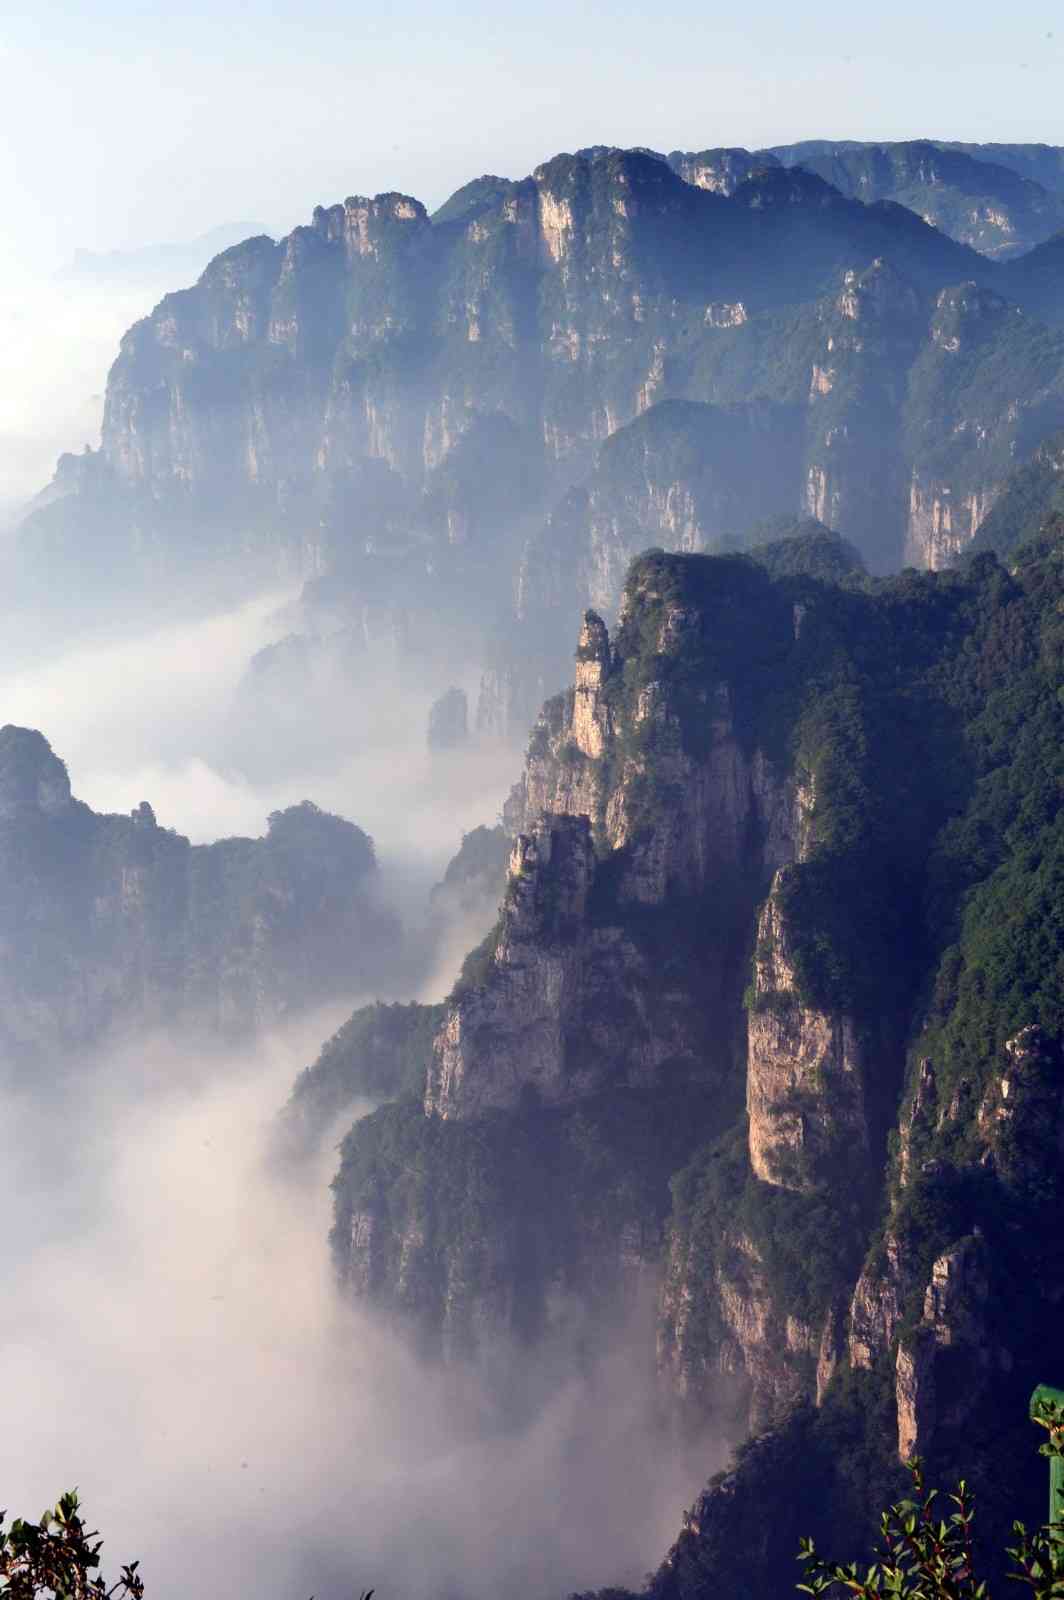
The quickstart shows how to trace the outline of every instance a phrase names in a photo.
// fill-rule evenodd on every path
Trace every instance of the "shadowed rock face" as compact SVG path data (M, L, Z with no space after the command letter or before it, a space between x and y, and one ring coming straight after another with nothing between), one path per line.
M31 1063L45 1051L89 1046L109 1030L180 1022L230 1034L268 1023L309 1004L352 993L399 952L398 922L374 900L375 862L371 840L359 829L306 803L272 815L266 837L198 846L159 824L146 801L128 816L100 815L72 797L66 769L40 732L9 726L0 729L0 953L1 1043L13 1063Z
M46 739L36 731L8 725L0 729L0 821L10 823L36 815L59 817L71 806L71 789L65 765L56 757Z
M702 1497L647 1593L666 1600L742 1592L748 1568L766 1596L790 1580L795 1530L846 1539L892 1492L900 1455L919 1449L948 1479L972 1452L989 1484L997 1450L1028 1459L1025 1400L1059 1314L1060 1232L1043 1227L1045 1201L1060 1199L1062 1057L1051 965L1060 835L1044 773L1059 760L1059 535L1050 523L1009 574L986 557L959 574L912 574L871 586L841 564L834 584L796 570L777 546L757 561L648 552L632 565L617 623L584 613L571 689L546 703L505 814L514 840L502 914L490 938L469 957L427 1052L424 1098L387 1105L349 1132L336 1185L335 1259L342 1280L451 1357L485 1352L502 1333L544 1336L569 1307L612 1316L637 1282L656 1286L658 1368L683 1417L769 1436ZM739 1556L732 1549L733 1518L779 1493L785 1508ZM967 290L942 310L946 338L954 316L996 323L1000 308ZM991 814L1003 843L989 866L972 855ZM995 1527L1015 1509L988 1493ZM1009 1020L1042 1007L1040 1024Z

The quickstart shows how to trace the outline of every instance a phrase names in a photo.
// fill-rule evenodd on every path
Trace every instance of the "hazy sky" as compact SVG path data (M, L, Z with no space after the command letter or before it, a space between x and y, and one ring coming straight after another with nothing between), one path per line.
M248 217L287 226L348 193L400 188L436 205L460 182L487 170L519 177L553 152L593 142L695 148L724 143L753 145L805 137L944 137L1064 141L1064 29L1057 0L1021 0L1009 8L904 0L879 8L857 8L848 0L764 0L757 8L689 0L665 8L614 0L489 4L482 0L421 0L371 7L334 0L200 0L163 8L153 0L20 0L0 8L0 191L8 249L41 263L67 259L76 245L96 249L185 238L225 220Z

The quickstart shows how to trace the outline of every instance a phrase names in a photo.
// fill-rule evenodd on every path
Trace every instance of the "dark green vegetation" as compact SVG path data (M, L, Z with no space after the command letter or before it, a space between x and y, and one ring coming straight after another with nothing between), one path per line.
M10 726L0 729L0 943L4 951L1 1036L14 1061L58 1042L87 1044L109 1028L161 1024L178 1019L232 1034L317 1001L350 993L372 978L400 949L399 923L375 899L376 863L371 839L356 826L307 802L270 815L266 836L195 846L171 829L160 827L146 801L129 816L100 815L72 797L66 769L40 733Z
M669 1175L687 1159L702 1129L718 1114L704 1089L682 1086L646 1094L631 1091L586 1101L573 1110L540 1109L532 1102L515 1114L495 1114L470 1122L425 1117L420 1106L388 1105L355 1125L342 1144L332 1240L342 1279L411 1319L425 1352L458 1356L481 1352L492 1329L532 1342L546 1331L550 1304L561 1290L598 1316L618 1313L624 1294L615 1269L617 1254L627 1254L634 1282L639 1263L659 1252L667 1216Z
M841 583L849 577L864 574L864 566L859 553L851 542L815 519L779 517L755 525L750 531L747 541L750 556L774 578L805 576L825 582Z
M86 1526L79 1514L78 1494L71 1492L62 1496L56 1506L44 1513L39 1523L15 1518L8 1529L3 1526L5 1513L0 1513L0 1578L5 1596L17 1600L93 1600L142 1600L145 1591L136 1561L123 1567L117 1581L109 1586L99 1572L102 1543Z
M444 1015L442 1005L376 1003L359 1008L324 1045L316 1061L299 1075L283 1114L282 1133L286 1145L295 1152L312 1150L335 1121L359 1101L422 1099L432 1039Z
M807 1537L801 1541L800 1556L805 1569L801 1590L815 1596L832 1593L855 1594L862 1600L886 1600L887 1595L903 1600L985 1600L987 1581L979 1576L975 1536L976 1509L972 1490L963 1479L945 1502L936 1491L927 1489L920 1461L910 1462L911 1497L884 1510L880 1524L881 1543L871 1566L825 1560ZM1019 1520L1013 1524L1009 1577L1025 1586L1036 1600L1054 1600L1064 1585L1064 1506L1057 1492L1052 1492L1049 1519L1031 1535ZM1049 1436L1038 1453L1051 1461L1054 1476L1064 1455L1064 1415L1057 1401L1048 1400L1040 1388L1032 1405L1033 1419L1047 1429Z
M809 141L795 145L774 147L762 154L816 173L847 196L869 203L891 200L921 215L951 237L997 258L1016 255L1045 240L1064 226L1064 166L1045 162L1042 180L1019 172L1011 161L997 161L988 147L961 147L921 140L886 144L869 144L847 141Z
M974 555L991 549L1003 559L1010 560L1015 552L1037 537L1053 514L1064 515L1064 432L1048 438L1041 444L1030 462L1012 472L1004 483L1002 492L973 540L969 554Z
M614 730L598 763L563 742L572 700L553 703L532 744L537 771L599 778L597 852L584 922L552 923L550 874L512 884L500 929L521 940L521 983L543 962L630 941L620 991L601 956L576 1029L563 1011L567 1072L594 1061L598 1028L621 1058L640 1027L679 1040L685 1073L546 1107L531 1087L515 1110L442 1120L399 1100L358 1124L343 1145L333 1242L339 1269L354 1290L413 1318L429 1348L475 1349L490 1325L533 1339L544 1331L552 1282L601 1307L615 1303L633 1259L667 1266L660 1332L671 1375L684 1379L689 1405L710 1404L722 1361L743 1365L767 1437L740 1450L734 1470L709 1488L648 1592L660 1600L786 1593L800 1533L855 1558L874 1535L876 1509L902 1493L898 1425L905 1405L935 1475L970 1477L983 1507L986 1549L1001 1550L1012 1514L1036 1520L1044 1484L1028 1463L1026 1400L1057 1337L1061 1244L1064 993L1064 704L1064 545L1057 519L1002 564L987 553L952 571L870 579L841 542L815 526L754 556L683 557L652 550L632 565L624 618L608 647L589 643L581 661L604 664L600 700ZM763 965L786 949L787 988L750 988L751 1023L783 1019L775 1048L785 1066L793 1028L850 1029L867 1119L867 1141L825 1161L797 1156L780 1182L755 1177L748 1151L742 1048L709 1046L738 1002L745 973L722 966L712 927ZM774 900L786 945L755 950L754 914L771 881L755 836L694 891L675 822L689 829L703 764L720 760L722 684L737 749L797 778L811 798L806 846L777 876ZM505 1007L527 1003L492 957L499 929L468 962L459 994L462 1028L486 1029L502 1060ZM804 1079L797 1108L807 1127L828 1127L839 1110L815 1076ZM660 850L667 852L660 903L633 902L629 886ZM610 801L623 800L629 828L623 847L611 844ZM669 1002L655 1011L640 951ZM895 1376L900 1353L912 1363L911 1392ZM812 1404L817 1366L826 1362L819 1409Z
M815 849L784 895L799 954L799 977L815 1004L849 1006L906 1034L880 1060L909 1060L909 1089L888 1071L880 1088L884 1124L907 1102L920 1062L932 1063L932 1106L903 1123L909 1179L903 1188L890 1155L862 1197L826 1171L807 1195L774 1190L749 1175L741 1134L704 1150L674 1182L674 1222L692 1247L696 1281L713 1281L736 1230L756 1243L773 1303L807 1319L850 1291L861 1252L870 1248L867 1271L886 1273L903 1299L900 1326L867 1372L841 1366L820 1410L800 1408L709 1490L649 1592L658 1597L785 1593L798 1534L811 1531L851 1559L873 1535L875 1508L904 1488L895 1452L894 1364L897 1341L919 1336L932 1261L972 1233L986 1254L988 1280L978 1333L966 1332L938 1375L938 1422L926 1450L937 1474L969 1476L986 1511L979 1558L998 1577L1011 1516L1037 1521L1045 1480L1029 1463L1025 1401L1059 1339L1056 1291L1064 1266L1056 1218L1063 1196L1059 1132L1064 1084L1064 875L1062 682L1064 545L1059 518L1019 553L1011 575L985 556L962 574L900 579L835 596L796 730L796 751L818 772ZM702 1336L708 1353L721 1336L707 1295ZM883 1255L887 1239L901 1273Z

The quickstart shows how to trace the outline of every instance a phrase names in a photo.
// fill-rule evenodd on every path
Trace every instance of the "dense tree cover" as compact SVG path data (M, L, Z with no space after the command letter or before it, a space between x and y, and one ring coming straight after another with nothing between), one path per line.
M294 1151L313 1148L335 1120L357 1102L422 1098L432 1041L443 1015L443 1006L377 1002L359 1008L323 1045L315 1062L299 1074L282 1116L282 1136Z
M1054 435L1044 441L1031 460L1018 467L1006 478L1000 494L976 533L963 558L968 560L987 550L995 551L1002 559L1010 559L1016 551L1038 537L1046 523L1053 514L1064 515L1064 474L1060 468L1064 458L1064 433Z
M899 1340L920 1321L932 1261L975 1229L985 1242L991 1277L985 1334L988 1350L1008 1350L1008 1361L963 1427L949 1425L948 1384L931 1464L943 1476L967 1473L985 1510L978 1555L991 1579L1003 1576L1002 1550L1017 1509L1029 1520L1045 1494L1042 1474L1028 1469L1026 1399L1059 1342L1055 1289L1064 1268L1057 1217L1064 1192L1059 1146L1064 977L1062 849L1064 528L1058 518L1017 554L1011 574L986 555L957 574L906 576L834 596L817 635L813 603L803 623L812 670L793 684L792 750L817 778L813 854L792 876L785 906L798 940L800 977L811 1002L858 1007L883 1040L869 1055L880 1082L883 1128L894 1120L903 1091L899 1066L931 1062L938 1087L934 1113L909 1134L911 1175L903 1190L888 1158L865 1192L840 1191L830 1172L806 1195L775 1192L750 1175L742 1131L704 1149L673 1182L674 1222L711 1275L736 1224L755 1242L776 1304L807 1318L823 1315L834 1294L850 1295L860 1254L880 1260L886 1230L907 1264ZM805 1530L856 1560L874 1530L877 1508L904 1492L896 1453L893 1344L870 1372L839 1369L820 1410L802 1410L781 1426L766 1449L741 1452L722 1501L708 1500L697 1536L685 1536L651 1586L657 1600L703 1600L712 1593L782 1593L796 1537ZM782 1496L788 1512L744 1566L729 1528ZM998 1119L992 1097L1020 1039L1026 1064L1010 1088L1010 1117ZM962 1362L950 1382L974 1382ZM707 1352L718 1330L704 1329Z
M986 1317L987 1349L1006 1351L985 1400L960 1428L949 1423L948 1381L929 1466L937 1474L967 1474L984 1507L989 1570L1017 1508L1029 1519L1040 1486L1025 1469L1026 1401L1059 1318L1051 1296L1064 1268L1060 1230L1048 1225L1064 1198L1058 1139L1062 1017L1062 841L1064 528L1050 520L1007 569L988 554L955 571L827 582L803 569L774 576L749 556L680 557L653 550L632 565L623 620L614 637L604 691L622 735L606 763L638 759L640 788L629 813L646 828L670 816L672 755L708 751L724 682L738 740L804 781L812 797L810 849L783 874L778 895L804 1004L855 1020L861 1042L871 1118L872 1154L860 1184L818 1171L806 1193L784 1192L753 1178L746 1153L738 1051L729 1095L653 1090L636 1099L621 1093L572 1113L536 1109L452 1125L394 1105L357 1125L346 1142L337 1192L337 1258L345 1266L363 1213L383 1224L358 1271L400 1293L439 1338L464 1336L461 1323L476 1295L504 1283L533 1289L513 1317L534 1332L550 1274L577 1283L597 1228L671 1228L691 1251L691 1283L712 1283L740 1232L754 1245L775 1310L819 1328L830 1306L847 1302L863 1259L874 1266L890 1232L908 1263L896 1340L866 1371L840 1363L819 1410L801 1407L716 1487L650 1589L656 1600L704 1600L712 1593L781 1593L793 1574L793 1546L803 1531L856 1560L873 1532L878 1508L903 1495L894 1399L896 1345L919 1321L932 1260L975 1233L985 1241L992 1282ZM655 939L664 984L705 994L722 928L740 952L753 946L753 914L769 883L756 866L742 883L715 882L706 907L669 900L661 913L617 899L615 859L605 854L597 870L589 916L637 941ZM934 1063L941 1113L911 1135L909 1181L900 1188L893 1140L920 1059ZM709 1295L691 1307L688 1352L712 1364L720 1340ZM999 1119L990 1100L1022 1033L1029 1063L1010 1103L1024 1115ZM678 718L658 729L631 715L645 689L666 681ZM492 938L466 965L465 984L486 981ZM417 1265L386 1260L404 1238L417 1240ZM752 1557L731 1527L747 1518L757 1550ZM645 1123L636 1148L630 1123Z
M613 1306L618 1287L611 1266L624 1239L634 1259L658 1248L668 1209L668 1176L685 1163L700 1135L721 1113L707 1087L679 1084L658 1092L622 1091L566 1109L546 1109L529 1102L518 1114L490 1114L474 1121L442 1120L401 1104L386 1105L354 1126L342 1144L332 1239L342 1277L350 1272L352 1227L362 1213L373 1215L376 1242L358 1266L368 1293L395 1280L402 1255L398 1309L412 1315L427 1350L461 1353L476 1348L476 1297L486 1297L519 1338L533 1339L543 1332L557 1291L575 1290L587 1301Z
M783 515L758 523L750 531L745 541L751 558L776 578L804 576L828 582L841 582L849 577L863 574L865 569L860 553L851 542L816 519Z

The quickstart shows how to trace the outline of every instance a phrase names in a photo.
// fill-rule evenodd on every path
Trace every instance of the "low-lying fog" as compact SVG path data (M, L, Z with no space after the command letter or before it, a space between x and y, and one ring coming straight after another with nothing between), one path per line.
M364 655L357 681L291 705L313 759L301 771L283 747L284 728L239 700L238 692L254 652L288 633L295 593L277 591L210 618L73 646L38 665L0 671L0 721L39 728L68 767L75 795L99 811L127 812L146 798L161 825L175 828L196 842L263 833L269 812L306 798L363 826L375 840L386 883L403 910L416 916L420 896L439 876L470 827L494 823L520 764L519 753L494 747L430 753L425 736L433 691L403 681L386 649ZM246 755L253 754L254 779L246 774Z
M146 281L123 284L89 283L0 259L0 340L3 346L3 381L0 385L0 530L23 504L50 482L59 453L98 446L106 375L125 329L150 311L163 292L159 283Z
M120 1560L139 1555L153 1600L183 1595L345 1598L369 1585L383 1597L459 1594L563 1595L570 1586L637 1577L664 1546L699 1476L651 1446L651 1378L640 1355L651 1342L625 1329L595 1368L558 1370L564 1352L545 1352L535 1367L513 1355L527 1403L505 1428L497 1401L474 1377L419 1367L396 1335L339 1299L332 1289L326 1252L329 1162L300 1182L271 1177L264 1156L271 1116L320 1036L338 1019L327 1016L264 1040L241 1058L188 1060L175 1040L149 1039L104 1063L71 1065L51 1095L8 1102L0 1126L6 1281L0 1313L5 1420L0 1439L0 1481L7 1504L32 1513L75 1482L116 1570Z
M237 1054L212 1056L179 1037L145 1038L92 1060L63 1060L28 1093L5 1092L0 1110L0 1213L4 1220L5 1290L0 1307L0 1361L6 1417L0 1435L0 1505L31 1515L74 1483L106 1541L107 1571L140 1556L152 1600L187 1594L330 1600L374 1585L382 1598L496 1594L560 1596L575 1587L638 1579L674 1535L681 1509L718 1461L708 1449L685 1459L656 1432L650 1322L619 1330L594 1364L572 1347L511 1356L510 1376L445 1373L417 1365L397 1335L337 1296L326 1255L334 1148L301 1179L280 1178L265 1160L270 1127L294 1080L349 1007L294 1023ZM402 688L386 658L365 657L366 673L343 697L314 701L327 755L306 772L257 762L254 782L230 760L234 698L252 653L283 631L288 595L270 594L214 619L86 645L0 677L0 719L40 728L69 765L75 793L98 809L126 811L146 797L162 822L199 840L262 831L270 809L307 797L363 825L377 840L385 892L414 925L465 828L494 821L520 758L500 750L429 756L425 738L429 693ZM421 993L443 995L479 929L457 929Z
M4 1221L5 1292L0 1303L0 1506L31 1516L74 1484L105 1541L105 1573L139 1556L152 1600L187 1595L333 1600L375 1586L382 1599L496 1594L561 1596L574 1587L637 1580L674 1535L680 1511L717 1459L678 1454L657 1430L648 1306L591 1362L576 1346L508 1356L486 1377L419 1366L396 1333L338 1297L328 1263L332 1145L314 1170L283 1178L269 1160L271 1126L296 1077L351 1008L308 1016L235 1053L212 1055L180 1037L146 1037L86 1059L56 1061L29 1091L0 1090L0 1214ZM355 681L286 708L299 721L304 763L285 746L284 727L239 695L252 655L290 630L295 593L277 591L207 619L64 643L41 637L39 652L0 667L0 720L40 729L68 765L75 794L97 810L126 812L147 798L160 821L198 841L263 832L269 811L307 798L360 824L376 841L384 893L416 938L429 894L467 829L496 820L520 757L498 749L429 754L425 738L430 700L447 684L413 684L384 650L365 654ZM98 442L103 383L122 331L157 299L156 285L100 286L3 270L0 324L9 361L0 406L0 526L50 479L58 452ZM419 980L419 998L441 997L483 927L454 925Z

